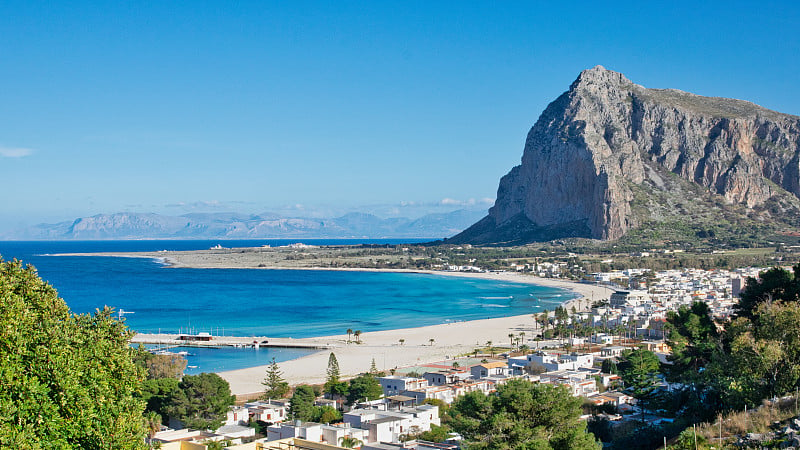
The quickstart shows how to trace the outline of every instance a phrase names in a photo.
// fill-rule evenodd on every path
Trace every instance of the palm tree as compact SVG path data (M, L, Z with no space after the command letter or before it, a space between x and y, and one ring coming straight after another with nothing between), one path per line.
M435 338L430 338L429 341L431 346L432 346L435 340L433 339Z
M509 333L508 336L511 341L510 350L513 350L514 346L514 335L513 333Z
M549 323L549 312L546 308L541 314L539 319L542 325L543 331L546 331L547 327Z
M456 361L457 362L453 362L452 365L453 368L456 369L460 367L460 364Z
M353 332L354 331L350 328L347 329L348 339L348 344L350 341L350 337Z
M362 444L362 441L354 437L348 436L344 436L346 437L341 437L339 440L340 445L345 448L354 448L359 445Z
M145 420L147 424L148 433L148 437L152 438L156 433L160 431L162 417L159 414L153 411L149 411L144 414Z
M401 345L403 345L405 341L405 339L401 339L403 338L399 339L400 346Z
M356 342L360 344L360 340L361 330L355 330L353 333L354 336L356 340Z

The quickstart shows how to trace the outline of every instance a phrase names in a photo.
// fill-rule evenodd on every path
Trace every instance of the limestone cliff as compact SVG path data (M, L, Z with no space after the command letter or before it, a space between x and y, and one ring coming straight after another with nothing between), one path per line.
M454 238L449 242L482 244L521 243L567 237L584 237L608 240L617 239L653 218L651 208L641 208L642 194L646 197L654 191L668 191L677 184L671 178L694 184L723 204L743 206L748 215L778 196L797 207L800 194L800 166L799 162L800 118L775 112L742 100L704 97L676 90L648 89L635 84L619 73L598 66L582 72L568 90L547 107L528 134L521 163L500 180L496 204L485 218Z

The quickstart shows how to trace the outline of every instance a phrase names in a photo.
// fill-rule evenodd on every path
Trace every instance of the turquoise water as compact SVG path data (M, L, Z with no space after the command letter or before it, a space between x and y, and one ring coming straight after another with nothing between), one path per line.
M188 352L184 356L187 360L187 368L184 373L193 374L205 372L218 372L270 364L273 357L279 362L295 359L315 352L315 350L278 348L268 348L262 347L258 349L226 347L215 348L197 347L174 347L167 350L171 352ZM148 345L147 348L159 348L154 345Z
M155 260L133 258L45 256L52 253L75 252L133 251L206 249L218 243L228 246L280 245L285 242L261 240L244 242L206 241L102 241L80 242L0 242L0 252L6 260L17 257L36 266L41 277L50 282L75 313L91 312L106 305L133 312L124 316L128 326L137 331L154 333L209 332L215 335L305 337L344 334L348 328L364 332L439 324L447 322L534 313L545 308L549 309L573 296L571 292L559 289L498 281L420 274L372 272L238 269L169 269ZM197 365L200 370L224 365L224 370L263 364L273 350L229 349L234 353L219 352L204 354Z

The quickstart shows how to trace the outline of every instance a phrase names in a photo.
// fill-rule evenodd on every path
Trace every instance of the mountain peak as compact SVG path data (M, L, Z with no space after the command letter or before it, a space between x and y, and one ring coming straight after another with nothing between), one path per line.
M583 70L571 86L570 90L575 90L581 86L593 85L608 86L620 86L632 84L632 82L621 73L610 70L601 65L598 65L590 69Z
M698 226L705 226L699 216L708 212L708 204L715 204L714 210L728 210L731 214L719 216L720 221L730 221L730 230L752 220L773 222L777 226L800 225L800 174L796 162L800 157L800 118L767 110L745 101L701 96L674 90L648 89L633 83L621 73L597 66L581 72L568 91L549 105L528 133L521 163L500 180L497 198L487 217L451 240L455 243L520 243L569 237L579 237L615 240L643 226L659 226L665 217L675 217L676 223L693 220L686 211L696 211ZM705 208L692 208L692 202L700 205L705 200Z

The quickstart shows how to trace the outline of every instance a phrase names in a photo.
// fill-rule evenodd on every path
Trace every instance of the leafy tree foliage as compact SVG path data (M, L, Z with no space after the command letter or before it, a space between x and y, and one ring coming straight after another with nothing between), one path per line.
M153 379L143 380L140 396L146 403L146 411L156 413L162 417L166 417L167 413L166 409L178 389L179 380L175 378L162 378L158 379Z
M344 436L346 437L341 437L339 440L339 444L341 447L348 448L354 448L362 444L362 441L354 437L348 436Z
M136 354L134 358L135 363L146 371L147 379L172 378L179 378L183 373L187 365L187 360L180 355L159 355L151 353L140 346L136 350Z
M616 360L612 358L608 358L602 361L601 371L604 373L615 374L619 372Z
M711 361L713 355L720 344L719 337L716 326L712 320L709 307L706 303L696 302L689 307L683 306L676 312L667 313L668 342L673 352L668 358L672 365L670 372L672 379L686 383L694 381Z
M793 391L800 386L800 304L792 303L766 303L759 306L754 312L754 319L739 318L729 324L726 330L726 352L720 354L709 377L719 384L726 404L738 409L746 405L752 407L758 405L762 400Z
M316 407L316 412L313 421L321 423L330 423L342 421L343 414L335 408L328 405L323 405L325 406Z
M52 287L40 279L32 266L23 267L19 261L3 262L0 258L0 387L0 448L75 448L94 449L117 448L142 448L146 429L142 414L145 402L134 396L144 375L133 362L133 350L128 346L132 333L114 317L111 308L100 309L93 315L74 315Z
M364 374L350 380L347 398L348 404L353 404L364 399L371 400L375 400L381 398L383 394L383 391L377 378L370 374Z
M592 434L586 432L586 424L579 419L581 412L581 399L571 395L565 387L546 384L535 384L521 379L514 379L498 387L496 395L487 396L480 392L471 392L457 399L453 404L451 410L453 417L451 426L465 438L466 448L471 449L552 449L561 450L600 449L599 445Z
M234 404L235 396L231 395L229 383L216 374L212 373L203 373L196 375L187 375L181 380L166 409L167 413L184 423L187 427L202 430L210 429L215 430L223 424L229 407Z
M271 362L267 369L265 378L262 383L265 387L265 391L263 396L265 399L274 398L282 398L286 396L290 390L289 385L283 378L279 367L274 357L273 357Z
M746 282L745 288L740 294L740 299L736 307L737 315L750 318L752 317L759 304L766 302L781 301L788 301L797 302L800 297L800 263L793 267L792 273L780 267L775 267L760 274L758 279L750 277Z
M314 420L317 413L314 403L316 396L311 386L307 385L300 385L296 387L290 401L289 415L294 419L305 421L310 421Z
M438 443L444 442L446 440L450 437L451 430L449 426L444 425L440 426L431 423L431 429L428 431L419 432L415 433L411 432L400 436L400 440L404 442L411 440L421 440Z

